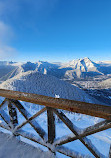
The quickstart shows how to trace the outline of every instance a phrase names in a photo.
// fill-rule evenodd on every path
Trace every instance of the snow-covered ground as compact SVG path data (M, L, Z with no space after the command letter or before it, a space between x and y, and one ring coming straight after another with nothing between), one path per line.
M18 140L14 137L8 134L3 134L5 133L0 132L0 158L32 158L30 157L35 158L53 158L53 155L49 152L42 151L40 148L36 148L33 146L25 143Z

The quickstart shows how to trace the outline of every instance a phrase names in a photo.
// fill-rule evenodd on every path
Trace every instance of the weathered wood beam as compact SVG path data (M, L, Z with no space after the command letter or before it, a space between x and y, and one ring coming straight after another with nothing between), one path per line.
M83 102L71 100L59 98L56 98L40 95L28 93L26 93L15 91L6 90L0 89L0 96L5 97L11 99L20 100L37 104L43 105L54 108L66 110L68 111L80 113L97 117L100 117L106 119L111 119L111 106L100 105L98 104L94 104Z
M76 136L79 136L78 132L77 132L75 127L73 123L64 115L62 111L58 112L60 111L54 109L53 110L55 113L66 125ZM80 137L79 139L86 147L96 158L101 158L102 155L96 148L92 143L90 140L85 137L86 138L82 138Z
M47 118L48 132L48 143L52 144L54 142L55 136L55 117L53 111L53 109L49 107L47 107Z
M36 120L33 120L29 121L29 123L39 135L41 138L45 140L45 139L47 136L47 134L46 133L38 123ZM10 100L12 103L13 104L17 107L20 112L25 118L27 120L31 117L30 113L24 108L20 102L16 100L10 99Z
M25 121L21 124L17 126L16 126L15 130L17 130L21 128L32 120L39 116L41 114L46 111L46 107L45 107L39 111L27 120Z
M111 120L104 120L100 122L98 122L98 123L88 127L83 130L81 134L89 132L89 131L92 132L95 130L98 130L99 133L100 131L99 132L100 128L102 128L106 126L106 125L110 125L111 124ZM95 133L90 133L93 134Z

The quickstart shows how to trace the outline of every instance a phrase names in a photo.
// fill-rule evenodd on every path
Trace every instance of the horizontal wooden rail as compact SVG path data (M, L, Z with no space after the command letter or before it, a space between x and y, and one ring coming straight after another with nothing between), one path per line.
M0 96L4 97L4 101L0 104L0 114L1 118L0 127L4 128L12 132L13 136L21 136L38 143L48 148L52 153L56 154L56 152L59 152L70 157L79 158L81 158L85 156L83 155L79 155L81 154L77 152L67 148L61 145L77 140L80 140L83 145L88 149L93 156L97 158L101 158L104 157L103 153L96 148L92 142L92 141L87 138L87 136L91 135L104 130L111 128L111 106L107 106L103 105L87 103L83 102L65 99L60 98L56 98L40 95L15 91L0 89ZM100 117L106 119L106 120L100 122L84 129L80 129L74 125L74 123L66 116L65 111L63 113L63 110L85 114L88 115ZM55 122L57 116L67 127L73 134L58 138L57 139L56 133L55 126L56 128L56 124ZM46 106L47 107L42 107L42 109L38 111L39 110L35 111L36 113L32 115L28 109L24 106L22 104L19 100L32 103ZM45 112L46 117L43 118L47 119L47 131L45 131L41 125L37 118L40 115ZM30 127L36 132L34 133L29 133L26 127L25 131L21 128L28 124L30 124ZM19 120L20 118L19 111L23 117L24 116L25 120L20 124ZM109 157L111 154L111 147L109 150ZM36 135L35 135L37 133L40 137ZM58 110L58 109L62 109L62 110Z
M77 101L65 99L60 98L56 98L40 95L36 94L28 93L21 92L8 90L0 89L0 96L11 99L19 100L33 103L41 105L45 105L45 106L54 108L61 109L73 112L89 115L102 118L109 120L111 120L111 106L102 105L89 103Z

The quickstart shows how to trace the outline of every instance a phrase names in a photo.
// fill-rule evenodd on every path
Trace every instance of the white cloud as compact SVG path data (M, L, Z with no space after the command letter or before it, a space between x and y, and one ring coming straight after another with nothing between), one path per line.
M9 43L12 38L14 34L10 26L6 25L3 21L0 21L0 44L6 44L8 41Z
M13 36L13 32L10 26L6 24L2 21L0 21L0 60L10 60L12 56L13 58L17 53L17 51L13 48L7 45L10 43L10 42Z
M1 46L0 47L0 60L9 60L14 59L14 58L17 54L17 53L16 49L13 48L9 46L3 45Z

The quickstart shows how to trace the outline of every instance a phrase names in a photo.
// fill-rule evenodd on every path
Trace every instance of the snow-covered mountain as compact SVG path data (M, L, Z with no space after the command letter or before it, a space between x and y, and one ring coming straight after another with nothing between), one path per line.
M111 66L110 62L105 63L103 62L94 62L89 59L90 58L84 57L86 58L75 60L73 60L67 63L62 63L64 64L58 63L52 63L41 61L36 62L34 63L30 62L22 63L18 63L8 62L4 61L0 62L0 80L1 82L13 77L21 72L34 71L40 72L40 73L54 76L60 79L76 80L79 79L79 80L84 79L91 79L97 76L104 76L110 74L111 74Z
M51 63L47 62L39 61L35 63L28 62L22 65L21 64L22 71L26 72L27 71L32 70L36 71L35 70L44 74L46 74L54 76L58 78L65 79L63 78L70 79L85 79L92 78L99 75L101 76L104 75L111 74L111 65L102 63L97 63L90 60L89 58L85 57L86 58L75 60L73 60L68 63L61 64L59 63Z
M21 68L21 64L20 63L10 62L4 61L0 61L0 82L6 81L8 79L13 77L18 74L22 71L23 71Z
M22 63L17 63L13 62L15 63L12 62L0 61L0 82L6 81L6 80L11 78L22 72L32 71L36 71L41 73L43 74L47 74L51 75L56 76L59 78L60 78L60 74L58 69L60 64L61 63L52 63L40 61L34 63L30 62Z
M62 65L61 69L65 68L69 68L70 69L66 71L65 76L66 77L71 79L78 78L85 78L94 76L98 75L102 75L103 74L100 70L99 72L98 66L99 65L95 63L88 58L86 56L85 58L76 60L73 60L66 64Z
M54 97L58 95L60 98L64 98L74 100L89 102L93 103L97 103L97 101L91 97L82 90L77 87L72 85L53 76L41 74L41 73L34 71L30 71L22 73L21 73L14 77L4 82L0 85L0 88L12 90L24 92L40 94L41 95L51 96Z
M96 64L93 62L87 57L84 57L86 58L75 60L73 60L68 63L62 67L72 67L74 69L78 69L84 71L97 71Z
M55 64L47 62L41 61L40 61L33 63L29 62L25 63L22 65L21 66L21 67L24 72L32 70L40 72L44 74L48 74L46 73L50 74L50 71L54 72L53 71L58 69L59 65L60 64Z

